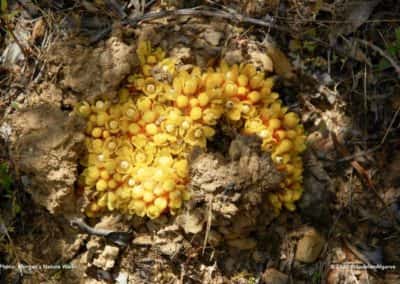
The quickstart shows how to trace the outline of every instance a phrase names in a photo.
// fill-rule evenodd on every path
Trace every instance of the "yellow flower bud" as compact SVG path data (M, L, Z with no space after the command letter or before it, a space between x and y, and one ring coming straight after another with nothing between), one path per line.
M106 190L108 185L107 186L107 181L103 179L99 179L96 184L96 190L99 191L104 191Z
M241 97L243 97L247 95L248 91L249 90L245 87L243 86L239 86L241 87L238 87L237 91L237 95Z
M91 109L88 103L87 102L83 102L80 106L79 104L78 111L78 112L81 116L85 117L88 117L91 113Z
M260 99L261 98L260 93L256 91L253 91L248 94L248 99L253 103L257 103Z
M238 77L239 72L238 71L238 67L237 65L233 65L230 70L229 69L226 73L225 71L225 78L227 81L236 82Z
M177 93L181 93L184 85L184 78L182 76L178 76L173 79L173 87Z
M124 187L120 187L116 190L116 194L119 200L120 199L121 199L125 201L131 199L131 189L129 187L123 186Z
M129 90L125 88L121 88L123 89L120 89L118 94L119 98L120 103L121 102L125 102L129 99L130 95Z
M131 166L129 162L126 160L121 160L118 165L118 171L121 173L125 173L129 170Z
M273 102L274 98L273 100L269 99L267 99L270 95L271 93L271 89L267 87L266 88L265 86L260 89L260 94L263 99L266 99L266 103L270 103Z
M145 128L147 134L150 135L154 135L158 133L158 127L153 123L149 123L151 124L147 124Z
M120 183L124 182L124 179L126 179L126 176L124 176L120 173L116 172L118 173L114 173L112 178L117 182Z
M92 142L92 144L90 148L89 146L89 150L91 147L91 150L95 153L101 153L103 150L103 140L99 139L94 139Z
M270 108L274 116L272 117L276 118L280 117L282 113L281 102L279 101L277 101L273 103L270 106Z
M286 132L283 130L276 130L275 132L275 136L276 136L281 140L285 138L286 136Z
M147 64L146 64L142 66L142 71L143 75L147 77L153 75L151 74L152 72L152 66Z
M157 95L160 89L160 86L157 86L157 84L153 78L149 78L145 80L145 84L143 90L143 91L146 95L151 96Z
M108 180L110 177L110 175L107 170L104 170L100 171L100 177L103 179Z
M100 208L104 208L106 206L107 202L107 193L105 193L101 195L100 196L98 199L97 204Z
M144 201L140 200L136 200L134 199L129 203L128 207L135 212L135 214L141 217L143 217L146 213L146 205Z
M96 138L98 138L102 136L102 129L98 127L95 127L92 131L91 135Z
M242 74L240 75L239 76L237 80L239 86L242 87L246 87L248 84L248 77L246 75Z
M159 197L154 200L154 206L156 206L159 210L161 212L166 209L167 205L168 205L168 201L167 200L165 197Z
M281 127L281 122L280 120L276 118L273 118L268 121L268 128L272 130L273 130L277 129Z
M298 188L300 189L295 189L293 190L292 201L296 201L300 199L302 195L303 190L301 189L303 188Z
M151 109L152 103L152 102L149 98L143 97L139 99L138 99L136 103L138 110L142 112L143 113Z
M157 59L156 56L150 55L148 57L147 55L147 60L146 60L148 64L149 64L153 65L157 63Z
M184 108L188 106L189 102L189 101L188 97L183 95L179 95L177 98L176 103L177 107L180 108Z
M157 117L157 113L153 111L151 111L149 110L144 113L142 117L142 121L144 121L146 123L150 123L156 121Z
M98 112L105 111L106 111L107 107L107 106L103 101L99 100L97 101L96 102L94 107L94 111Z
M160 186L159 185L155 187L153 191L153 192L156 196L160 196L165 194L165 190Z
M100 176L100 170L99 172L98 168L94 167L88 167L87 171L87 175L90 179L97 180Z
M293 144L291 140L285 139L284 138L276 148L274 152L274 155L280 155L288 152L293 149Z
M238 91L238 88L236 84L232 83L227 83L225 86L224 91L224 95L228 97L234 96L237 95Z
M99 126L104 126L108 120L108 114L104 112L98 112L96 118L96 124Z
M91 114L89 117L89 122L93 123L94 125L97 121L97 116L95 114Z
M141 130L140 126L136 123L131 123L128 127L128 131L131 135L135 135L139 133Z
M137 78L132 78L135 89L140 90L142 90L144 88L145 84L145 79L141 77ZM128 79L129 81L129 78Z
M209 97L207 93L205 92L201 92L203 93L200 93L198 97L199 105L202 107L206 106L209 102Z
M247 64L245 64L242 68L241 73L245 75L250 78L256 75L257 71L254 65L249 63Z
M264 81L263 82L264 76L261 74L257 74L252 77L251 76L250 83L250 87L253 89L258 89L262 86Z
M151 205L146 208L146 214L150 219L154 219L159 217L160 213L161 213L159 208L154 205Z
M137 185L132 188L131 194L132 198L137 199L142 199L144 194L144 189L142 185Z
M108 182L108 188L113 189L117 188L118 184L114 179L110 179Z
M136 135L131 137L131 142L135 147L139 149L144 148L148 141L147 137L143 134L138 134Z
M292 129L296 127L297 126L299 122L299 118L298 118L297 114L293 113L294 112L290 112L284 115L283 123L284 127L288 129Z
M105 130L103 130L102 135L103 138L105 139L111 136L109 131Z
M143 187L146 191L150 191L152 192L155 186L155 182L151 180L146 180L145 182L144 180Z
M184 94L187 95L193 95L196 91L197 90L198 82L196 78L194 77L189 79L184 82L183 91Z
M165 180L162 186L163 188L166 192L170 192L174 190L176 185L175 181L172 179L169 179Z
M190 118L193 120L197 120L201 118L202 116L202 109L199 107L195 107L191 109L190 114Z
M199 106L199 100L196 98L192 98L189 100L189 104L192 108L195 107Z
M143 196L143 201L147 203L148 203L152 202L155 198L155 196L153 192L151 191L144 191Z
M287 210L291 211L295 211L296 209L296 205L292 202L285 202L284 205Z
M287 130L286 133L287 138L292 139L294 139L297 135L296 131L294 130Z
M209 90L221 87L223 83L224 77L221 73L211 73L210 75L209 73L206 79L206 89Z
M178 198L180 199L171 199L169 202L169 207L172 209L177 209L181 208L182 204L182 199Z

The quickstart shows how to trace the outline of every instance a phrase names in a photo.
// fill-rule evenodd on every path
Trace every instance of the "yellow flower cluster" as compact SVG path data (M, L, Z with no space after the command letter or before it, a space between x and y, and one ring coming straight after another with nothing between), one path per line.
M262 140L262 149L271 153L274 162L279 170L286 174L279 192L269 193L268 199L278 213L283 206L290 210L295 210L294 202L299 199L302 193L302 161L299 154L305 149L305 139L303 127L299 123L298 116L283 106L278 94L272 91L274 82L272 78L267 78L251 64L245 64L229 66L223 61L216 69L210 68L203 72L198 66L186 71L177 69L173 58L167 58L162 48L152 49L148 42L140 42L136 53L141 63L139 72L129 77L126 87L120 90L118 102L112 102L106 99L98 100L92 104L82 102L76 106L76 111L87 119L86 138L87 155L83 158L81 163L85 168L80 177L79 184L91 201L87 209L88 216L95 216L107 210L156 218L164 212L174 213L181 208L182 202L190 198L187 186L189 175L187 158L194 146L206 148L208 140L214 136L216 123L223 117L245 134L258 135ZM154 74L154 70L163 75L161 79Z

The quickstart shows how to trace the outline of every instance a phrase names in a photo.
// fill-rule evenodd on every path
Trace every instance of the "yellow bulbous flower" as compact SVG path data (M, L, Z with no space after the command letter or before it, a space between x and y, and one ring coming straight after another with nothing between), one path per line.
M270 152L277 169L285 174L280 189L267 195L267 199L274 209L276 214L284 207L288 210L295 210L295 202L303 195L302 182L303 166L300 154L305 148L305 136L303 127L298 116L283 105L278 93L273 92L274 77L265 78L265 74L256 70L255 66L249 63L230 66L222 60L217 68L208 67L205 71L195 65L189 72L183 68L179 69L176 58L165 58L165 52L160 48L153 49L148 41L140 41L137 50L140 65L139 72L128 77L126 86L120 89L117 102L104 97L92 103L84 102L76 104L74 112L87 119L85 144L87 151L80 162L85 168L78 180L78 186L83 189L90 199L86 212L89 217L94 217L106 211L114 211L154 219L167 212L174 215L182 208L183 202L190 199L188 158L194 147L207 148L207 141L215 135L215 127L224 116L232 128L249 135L256 135L262 139L261 150Z

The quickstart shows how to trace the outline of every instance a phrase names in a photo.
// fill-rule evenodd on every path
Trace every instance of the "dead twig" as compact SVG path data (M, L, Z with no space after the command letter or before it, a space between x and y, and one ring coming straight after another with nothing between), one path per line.
M383 57L389 61L389 62L395 70L398 75L399 79L400 77L400 67L396 61L392 57L379 47L372 43L368 41L361 39L357 39L357 41L370 48L377 52Z
M7 22L4 20L0 18L0 26L6 27L5 28L5 30L10 33L10 34L14 40L21 50L21 51L24 55L25 59L29 58L29 55L27 51L23 45L21 43L13 31L9 26Z
M208 241L209 233L211 229L212 217L212 209L213 197L211 196L210 195L208 205L208 209L206 229L205 235L203 243L202 253L204 256L205 249Z
M381 141L379 146L383 145L389 133L393 126L393 125L397 118L400 112L400 105L393 116L388 128L385 133Z
M272 23L266 22L266 21L242 15L237 12L233 12L233 11L229 13L219 9L206 9L198 7L193 8L182 9L172 10L167 10L159 12L150 12L141 16L138 16L131 19L127 19L125 22L130 25L135 26L143 22L147 22L158 19L167 17L178 16L198 16L213 17L222 18L236 22L243 23L247 23L269 28L273 28L279 31L289 32L289 30Z

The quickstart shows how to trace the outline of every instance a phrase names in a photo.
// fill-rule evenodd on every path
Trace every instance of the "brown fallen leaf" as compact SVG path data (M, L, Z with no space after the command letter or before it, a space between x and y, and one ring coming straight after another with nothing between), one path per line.
M288 80L293 79L295 75L294 73L294 69L289 60L286 56L281 50L270 43L269 42L266 46L268 56L272 59L273 64L276 74Z
M35 22L35 23L32 30L31 39L30 39L32 43L35 43L42 39L45 33L46 29L46 24L42 17L41 19Z

